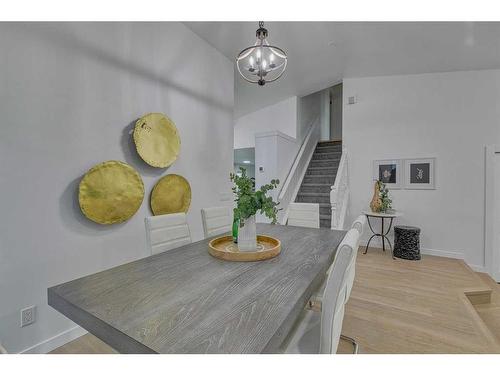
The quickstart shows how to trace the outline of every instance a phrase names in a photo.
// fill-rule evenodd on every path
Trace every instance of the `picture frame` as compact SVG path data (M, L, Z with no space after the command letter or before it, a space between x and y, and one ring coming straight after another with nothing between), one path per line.
M403 180L403 170L402 161L399 159L388 159L384 160L377 160L373 161L373 180L381 180L385 184L388 189L401 189Z
M426 190L436 190L435 177L435 170L436 158L430 158L404 159L405 181L405 189Z

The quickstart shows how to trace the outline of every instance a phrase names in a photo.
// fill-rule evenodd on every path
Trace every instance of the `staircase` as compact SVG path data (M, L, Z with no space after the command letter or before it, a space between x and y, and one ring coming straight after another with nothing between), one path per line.
M340 141L325 141L317 144L296 198L296 202L315 203L319 203L320 207L320 227L331 228L331 213L330 194L331 188L334 184L342 152L342 145Z

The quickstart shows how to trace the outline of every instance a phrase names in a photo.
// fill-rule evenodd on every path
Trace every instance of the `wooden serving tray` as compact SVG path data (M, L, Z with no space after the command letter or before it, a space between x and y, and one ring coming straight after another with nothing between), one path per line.
M258 235L257 238L258 249L254 251L240 251L234 242L232 236L224 236L213 239L210 241L208 251L214 257L229 261L260 261L269 259L278 256L281 250L281 241L270 236Z

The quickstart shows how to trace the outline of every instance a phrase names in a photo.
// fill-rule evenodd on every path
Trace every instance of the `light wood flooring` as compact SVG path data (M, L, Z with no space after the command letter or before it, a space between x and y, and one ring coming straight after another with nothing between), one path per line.
M500 289L488 275L475 273L461 260L424 255L421 261L393 260L388 252L384 253L379 249L369 249L367 254L358 253L355 284L346 311L342 334L356 338L360 346L360 353L500 353ZM96 353L114 353L113 349L92 335L87 334L56 349L52 353L65 354ZM340 342L338 353L348 353L353 349L348 343ZM471 295L466 297L466 291Z

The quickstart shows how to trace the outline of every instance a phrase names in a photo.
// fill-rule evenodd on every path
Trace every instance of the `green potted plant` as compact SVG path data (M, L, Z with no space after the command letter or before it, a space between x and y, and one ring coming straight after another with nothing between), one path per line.
M389 196L389 191L385 184L381 181L379 181L379 194L381 202L381 207L380 212L386 213L392 209L392 200Z
M271 196L268 196L268 192L276 188L280 180L274 179L268 184L263 185L259 190L255 190L255 179L247 176L245 169L240 167L241 175L230 173L230 179L234 184L232 190L235 195L236 206L234 209L234 221L239 220L239 225L237 238L238 240L238 248L243 251L253 251L257 249L257 240L255 214L259 212L270 219L274 225L277 221L277 214L279 210L277 207L279 203L275 202Z

